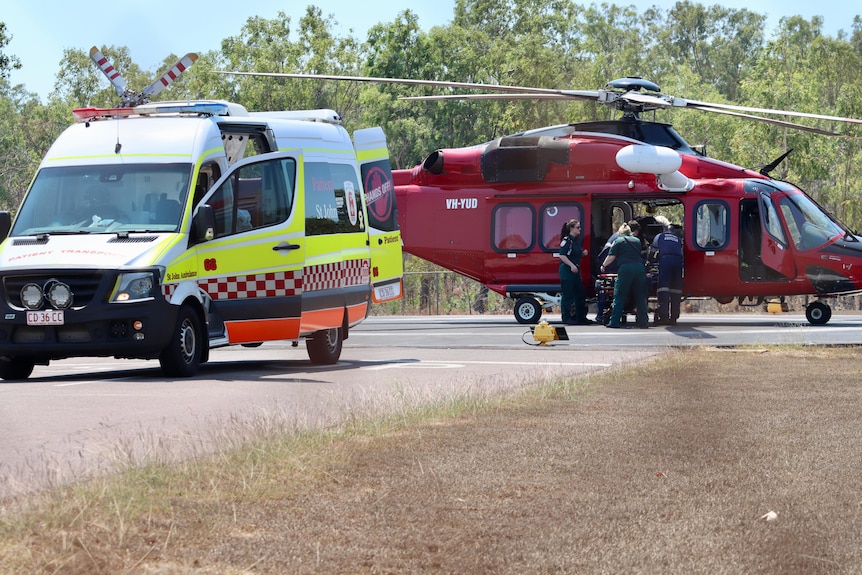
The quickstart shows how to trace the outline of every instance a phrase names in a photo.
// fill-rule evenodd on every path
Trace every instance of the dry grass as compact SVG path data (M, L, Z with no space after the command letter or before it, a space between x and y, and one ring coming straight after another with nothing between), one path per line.
M397 417L353 422L330 432L267 433L267 441L177 466L150 466L26 500L7 502L0 523L0 573L123 573L531 573L862 573L862 385L862 359L857 348L783 348L734 352L704 349L674 352L639 368L607 372L575 381L550 381L512 397L454 401L436 410L405 411ZM769 511L777 512L776 520L761 518Z

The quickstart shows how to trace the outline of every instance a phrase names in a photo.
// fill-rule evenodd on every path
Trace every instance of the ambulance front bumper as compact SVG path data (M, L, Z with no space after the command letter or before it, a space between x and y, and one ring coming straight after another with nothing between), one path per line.
M156 358L166 346L173 334L178 308L161 297L132 303L114 304L105 303L90 306L80 309L67 309L59 313L55 310L45 310L35 313L18 310L5 306L0 328L0 357L26 357L39 361L84 356L93 356L146 359Z

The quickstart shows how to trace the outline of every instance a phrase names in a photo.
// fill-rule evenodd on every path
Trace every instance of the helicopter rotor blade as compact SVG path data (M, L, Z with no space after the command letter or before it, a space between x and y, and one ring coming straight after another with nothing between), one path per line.
M781 110L750 107L725 104L720 104L688 100L687 105L693 108L716 111L720 109L742 112L760 113L807 118L850 123L862 124L862 119L851 118L800 112Z
M851 136L800 124L759 116L726 110L718 108L714 108L694 106L689 103L690 108L744 118L784 127L810 132L822 135L845 138L853 138Z
M431 96L411 96L399 97L398 100L409 101L447 101L460 100L568 100L582 98L596 100L595 93L591 95L574 95L566 93L546 94L524 93L507 93L505 94L454 94Z
M109 80L117 92L118 96L123 96L126 90L126 83L120 73L115 69L111 63L101 52L96 46L92 46L89 55L91 59L101 70Z
M214 71L220 74L231 75L320 80L332 80L396 84L422 86L483 90L519 94L517 93L541 95L573 94L568 97L590 97L595 98L599 95L597 91L582 92L552 89L491 84L447 81L396 78L361 76L352 76L321 74L250 72L228 71Z
M142 95L149 97L157 94L163 89L169 85L195 62L199 59L198 54L194 53L188 53L183 57L157 80L142 90Z
M464 94L450 94L400 97L399 100L410 101L498 100L516 99L553 100L580 99L613 105L622 111L638 113L648 110L675 108L690 108L744 118L780 126L824 135L849 138L849 136L826 130L786 121L759 116L754 114L769 114L862 124L862 119L723 104L718 104L680 98L659 93L645 94L634 88L624 92L615 89L589 90L567 90L462 82L362 76L352 76L320 74L221 71L215 71L220 74L231 75L320 80L332 80L395 84L477 90L496 93Z

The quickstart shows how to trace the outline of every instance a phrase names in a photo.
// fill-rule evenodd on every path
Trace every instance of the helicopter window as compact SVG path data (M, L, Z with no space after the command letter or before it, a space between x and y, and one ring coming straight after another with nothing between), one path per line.
M769 194L765 193L761 195L761 212L766 230L771 236L782 244L786 246L787 242L778 214Z
M695 243L700 249L713 250L720 249L726 246L728 242L728 206L723 202L716 202L710 201L698 204L695 211L696 216L695 227Z
M578 204L545 204L541 210L540 223L542 247L545 251L558 252L560 245L560 231L564 223L572 219L583 222L583 212L582 207Z
M493 227L492 232L493 247L500 252L514 252L529 251L533 244L534 212L532 206L525 204L509 204L496 207L492 216Z
M836 236L843 235L844 231L832 220L812 201L806 196L800 194L782 197L778 202L790 234L796 247L802 250L812 249L820 247Z

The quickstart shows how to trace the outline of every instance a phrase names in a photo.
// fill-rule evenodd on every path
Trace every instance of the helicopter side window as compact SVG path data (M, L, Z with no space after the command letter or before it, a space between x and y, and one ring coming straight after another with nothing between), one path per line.
M702 202L696 206L695 235L695 243L700 249L711 250L721 249L727 245L729 236L728 231L729 224L728 219L728 206L723 202Z
M540 220L542 248L546 251L558 252L560 245L560 231L564 223L572 219L575 219L583 223L583 210L579 204L547 204L542 207ZM583 226L583 230L586 230L586 226Z
M776 209L769 194L764 194L761 194L761 212L764 222L766 231L775 239L783 245L787 246L787 240L785 235Z
M533 244L534 212L532 206L525 204L509 204L496 207L492 216L492 238L494 249L503 252L512 252L529 251Z

